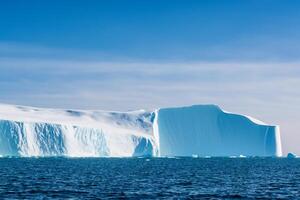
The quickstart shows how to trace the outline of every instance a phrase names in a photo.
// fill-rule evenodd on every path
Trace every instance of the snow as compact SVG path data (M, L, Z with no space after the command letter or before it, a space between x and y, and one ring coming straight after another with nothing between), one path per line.
M7 156L62 156L89 157L110 156L114 157L154 155L158 155L158 147L152 134L152 113L141 110L130 112L98 111L70 110L48 109L0 104L0 154Z
M226 112L214 105L201 105L186 107L156 109L154 112L142 110L125 112L94 110L74 110L50 109L0 104L0 155L7 156L59 156L82 157L104 157L159 156L167 157L180 156L191 156L196 155L200 157L223 156L282 156L279 126L268 125L251 117Z

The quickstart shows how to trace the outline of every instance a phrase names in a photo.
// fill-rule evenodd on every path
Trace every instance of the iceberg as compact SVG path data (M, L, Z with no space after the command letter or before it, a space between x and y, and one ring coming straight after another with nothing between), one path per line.
M287 158L295 158L299 157L295 154L290 152L290 153L287 154Z
M271 126L248 116L235 114L223 111L218 106L212 105L195 105L195 106L175 108L165 108L157 110L157 127L159 135L160 156L188 156L197 155L202 157L209 156L250 156L282 156L280 132L279 126Z
M0 104L0 156L19 156L23 157L38 156L97 157L129 157L134 156L138 157L159 156L171 157L176 156L237 156L241 155L248 156L282 156L279 127L265 124L253 118L246 116L229 113L221 110L218 106L210 105L202 105L174 108L163 108L152 111L141 110L125 112L94 110L74 110L50 109Z
M5 156L58 156L81 157L119 157L142 156L154 156L158 155L158 147L152 135L152 113L142 110L130 112L85 111L81 110L66 110L44 109L20 106L0 105L0 155Z

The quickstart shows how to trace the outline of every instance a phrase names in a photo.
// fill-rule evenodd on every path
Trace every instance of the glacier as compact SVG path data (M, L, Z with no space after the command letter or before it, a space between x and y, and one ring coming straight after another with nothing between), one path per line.
M214 105L200 105L172 108L162 108L151 111L140 110L125 112L94 110L70 110L41 108L0 104L0 156L19 156L23 157L40 156L94 157L169 156L245 156L282 156L279 126L272 126L250 117L226 112Z

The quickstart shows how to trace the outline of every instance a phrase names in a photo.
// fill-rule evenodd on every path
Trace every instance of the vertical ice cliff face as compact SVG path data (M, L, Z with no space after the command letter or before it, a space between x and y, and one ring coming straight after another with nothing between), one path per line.
M5 105L0 104L0 155L5 156L64 156L87 157L117 157L140 156L191 156L195 154L199 156L281 156L281 145L279 127L267 125L250 117L224 112L219 107L211 105L203 105L187 107L158 109L152 113L143 110L128 112L118 112L71 110L41 109L30 107Z
M197 106L176 108L166 108L158 110L157 127L159 135L160 156L190 156L194 154L201 156L237 156L241 155L248 156L282 156L281 147L280 134L278 126L270 126L252 118L245 116L224 112L219 107L212 105L201 105Z
M0 120L0 127L1 132L0 137L0 154L6 156L60 156L83 157L104 157L108 156L113 157L146 156L157 155L157 148L152 138L128 134L110 133L106 133L100 129L79 127L70 125L61 125L42 123L29 123Z
M0 155L5 156L61 156L84 157L107 157L152 156L158 155L158 147L152 134L152 123L153 117L151 113L143 111L125 112L87 111L73 111L69 110L65 111L36 109L37 108L6 106L0 105Z

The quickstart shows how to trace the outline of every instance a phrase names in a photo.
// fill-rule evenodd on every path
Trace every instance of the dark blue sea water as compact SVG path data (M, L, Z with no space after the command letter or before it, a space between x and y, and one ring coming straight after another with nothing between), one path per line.
M7 198L31 199L64 198L86 199L90 198L133 199L168 199L172 198L187 199L222 199L245 198L280 198L293 199L300 198L300 159L268 158L183 158L176 159L166 158L100 158L80 158L76 159L70 158L0 158L0 199Z

